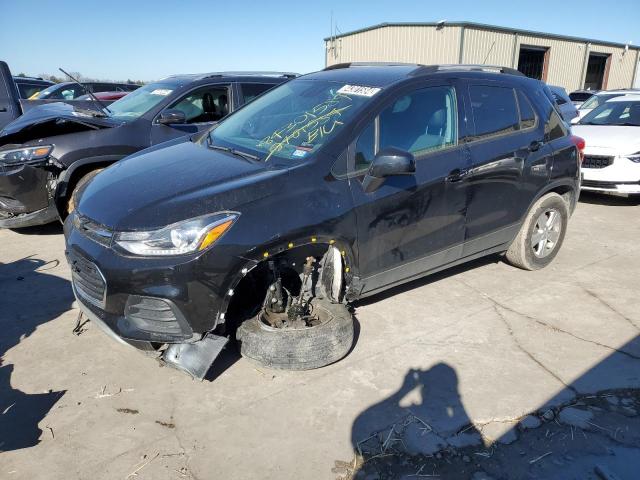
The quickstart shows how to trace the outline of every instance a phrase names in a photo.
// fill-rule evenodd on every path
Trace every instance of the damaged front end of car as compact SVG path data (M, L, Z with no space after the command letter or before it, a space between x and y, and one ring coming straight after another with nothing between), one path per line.
M54 145L40 145L32 146L8 144L0 148L0 228L13 228L37 225L48 223L58 217L53 200L57 184L58 175L61 170L60 166L51 155Z
M0 228L18 228L45 224L57 220L58 215L55 203L55 196L61 174L66 170L66 165L59 160L61 153L56 137L70 133L104 128L83 119L67 118L60 116L38 118L31 121L24 115L5 128L0 136Z

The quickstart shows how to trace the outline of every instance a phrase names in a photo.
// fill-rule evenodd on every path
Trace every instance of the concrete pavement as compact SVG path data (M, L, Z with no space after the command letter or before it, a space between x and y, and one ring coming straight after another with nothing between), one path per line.
M640 388L640 295L640 206L633 200L588 196L577 206L562 250L551 266L539 272L518 271L494 256L417 281L357 304L358 339L350 356L331 366L308 372L279 372L256 367L229 350L215 363L205 382L197 382L107 338L92 324L78 338L71 333L78 312L71 291L60 229L55 226L21 232L0 231L0 410L0 479L97 479L138 479L217 478L249 479L262 478L334 479L342 473L331 472L335 461L351 462L360 443L373 433L411 416L430 426L433 440L449 446L460 440L457 433L467 427L468 441L489 445L509 432L515 421L528 413L567 403L577 395L621 388Z

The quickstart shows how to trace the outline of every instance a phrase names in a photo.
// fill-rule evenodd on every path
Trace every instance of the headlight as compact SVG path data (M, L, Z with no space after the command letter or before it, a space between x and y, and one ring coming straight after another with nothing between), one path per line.
M633 154L626 157L628 158L628 159L635 163L640 163L640 152L637 152Z
M214 244L235 222L240 214L233 212L222 212L176 223L158 230L151 231L123 232L116 233L114 239L115 244L127 251L136 255L149 256L165 256L186 254L204 250Z
M30 162L31 161L43 159L49 156L49 155L53 149L53 145L43 145L45 146L26 147L15 149L0 151L0 162L7 164L14 164Z

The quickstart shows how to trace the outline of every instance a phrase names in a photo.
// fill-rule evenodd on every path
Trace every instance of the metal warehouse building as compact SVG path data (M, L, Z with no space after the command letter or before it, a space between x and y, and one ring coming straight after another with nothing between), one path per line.
M428 64L451 64L462 63L496 65L516 68L528 76L543 80L550 84L562 86L569 92L582 88L599 89L631 88L636 84L640 57L640 47L609 42L464 22L440 22L436 23L386 23L326 38L326 66L346 62L370 61L383 62L402 62Z

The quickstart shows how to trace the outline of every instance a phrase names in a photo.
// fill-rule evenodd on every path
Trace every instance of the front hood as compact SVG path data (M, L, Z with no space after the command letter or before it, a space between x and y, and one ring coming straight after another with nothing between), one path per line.
M118 230L136 230L155 229L180 221L206 214L224 210L236 210L242 205L270 195L284 187L285 169L278 169L269 164L248 161L187 140L164 148L151 148L114 164L96 176L82 193L78 207L80 213L103 225Z
M585 150L589 150L593 148L600 150L606 150L615 155L627 155L635 153L640 150L640 127L626 126L609 126L587 125L574 125L572 128L572 133L583 138L586 144Z
M26 130L36 125L40 125L47 122L54 122L60 120L70 121L78 123L100 127L113 127L122 123L107 117L94 117L76 109L71 105L60 102L56 103L51 103L35 107L27 111L21 116L7 125L0 133L0 144L4 143L1 137L12 135Z

